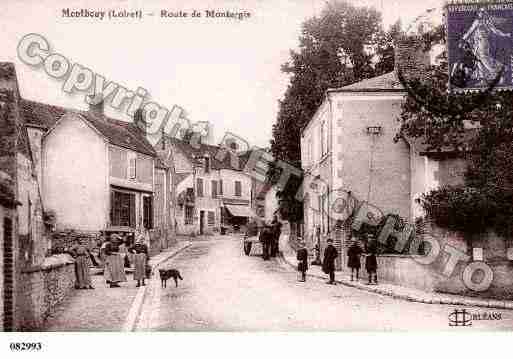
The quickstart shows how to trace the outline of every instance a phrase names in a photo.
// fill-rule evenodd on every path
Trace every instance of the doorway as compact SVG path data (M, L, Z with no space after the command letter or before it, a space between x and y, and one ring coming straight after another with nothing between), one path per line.
M3 222L3 301L3 309L4 313L3 320L3 331L12 331L14 326L14 304L13 300L14 286L14 272L13 229L13 223L12 218L4 217Z
M203 235L204 233L205 214L205 211L201 210L203 211L200 211L200 235Z

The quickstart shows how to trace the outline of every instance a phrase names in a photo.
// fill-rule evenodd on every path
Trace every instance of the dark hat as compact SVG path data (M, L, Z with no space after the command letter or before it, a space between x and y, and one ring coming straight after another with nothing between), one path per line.
M328 238L327 241L329 243L333 243L333 240L330 238Z

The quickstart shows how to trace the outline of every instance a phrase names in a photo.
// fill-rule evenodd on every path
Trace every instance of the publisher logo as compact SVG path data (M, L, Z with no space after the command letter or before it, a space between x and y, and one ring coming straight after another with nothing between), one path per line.
M481 320L491 321L502 320L502 312L480 312L472 313L465 309L456 309L450 313L448 317L449 321L449 326L458 327L468 326L472 326L473 321L483 321Z
M457 309L455 310L449 314L449 326L470 326L472 325L472 321L471 314L465 309L459 310Z

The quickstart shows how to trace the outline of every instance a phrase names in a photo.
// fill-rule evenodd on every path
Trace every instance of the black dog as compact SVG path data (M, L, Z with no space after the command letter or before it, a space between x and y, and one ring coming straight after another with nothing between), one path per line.
M178 287L178 279L183 280L183 279L180 274L180 272L176 269L159 269L159 273L161 281L162 288L166 288L167 286L167 281L169 278L173 278L175 282L176 287Z

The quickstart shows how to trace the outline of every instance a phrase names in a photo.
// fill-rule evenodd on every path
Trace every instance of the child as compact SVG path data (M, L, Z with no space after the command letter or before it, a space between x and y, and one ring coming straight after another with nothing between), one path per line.
M354 279L354 273L356 273L356 281L358 281L359 277L359 271L361 266L360 257L363 252L361 248L358 244L355 238L353 238L352 241L351 245L348 249L347 256L348 254L348 267L350 268L351 272L351 281L355 280Z
M306 280L306 272L308 269L308 252L305 246L305 242L300 242L300 247L297 252L298 267L298 271L301 273L302 279L299 281L305 282Z

